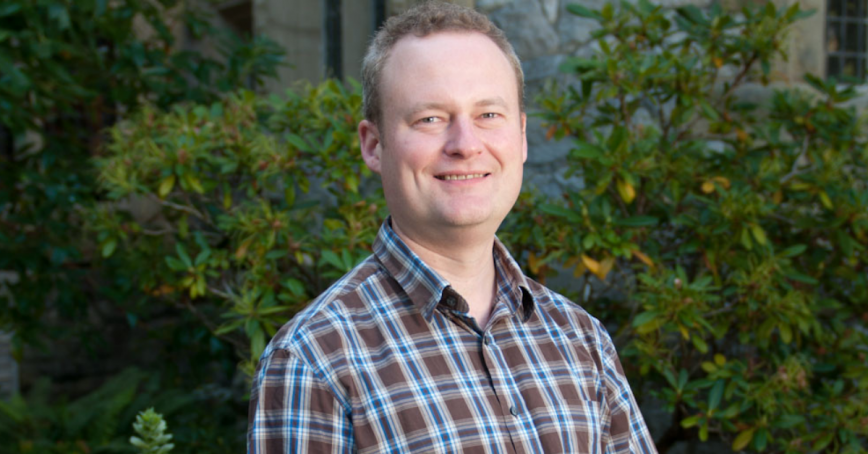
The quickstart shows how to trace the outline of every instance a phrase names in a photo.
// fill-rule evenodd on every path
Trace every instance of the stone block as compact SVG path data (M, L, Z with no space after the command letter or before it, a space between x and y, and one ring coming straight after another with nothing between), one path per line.
M291 64L278 69L278 80L267 82L268 91L282 93L291 81L306 80L314 83L324 76L324 63L323 21L321 5L317 2L291 0L289 1L255 1L253 5L254 25L254 33L267 35L286 50L286 61Z
M868 86L862 85L855 86L858 96L844 104L849 106L853 106L860 112L864 112L868 111ZM807 90L807 84L802 84L806 88Z
M552 163L557 162L562 164L573 147L573 143L571 138L567 137L559 141L546 139L546 132L542 125L542 119L535 117L530 117L528 120L527 135L528 141L528 157L527 164L532 166Z
M532 190L537 192L550 200L561 200L564 189L579 190L584 189L584 181L581 175L577 174L567 177L565 174L566 167L564 161L554 161L540 165L534 165L530 164L526 165L523 181L523 187L527 190Z
M526 82L531 82L538 81L558 76L560 74L559 67L564 62L565 56L561 54L556 54L522 61L522 67Z
M569 4L576 3L591 9L599 10L607 3L603 0L585 0L583 1L562 1L560 16L556 26L559 37L562 52L571 53L591 39L591 33L595 30L599 28L596 21L578 16L571 13L566 9Z
M822 0L774 0L775 5L781 9L789 7L797 1L802 10L809 10L813 9L818 12L793 24L785 40L789 55L789 60L778 59L774 62L772 78L792 83L801 83L804 73L811 73L822 77L826 72L826 49L825 28L826 15L822 13L826 8L826 2Z
M475 8L480 11L485 13L489 13L497 9L510 4L514 3L515 0L477 0L476 3Z
M369 0L361 1L356 0L351 2L342 2L342 46L343 50L342 63L344 77L351 77L358 80L362 77L360 73L362 60L367 49L368 44L374 33L373 3Z
M492 12L489 16L494 23L504 31L521 59L529 59L557 53L559 48L559 36L546 18L540 4L535 1L523 1L516 3L512 3Z
M545 16L550 23L554 23L558 17L558 0L540 0L543 11Z

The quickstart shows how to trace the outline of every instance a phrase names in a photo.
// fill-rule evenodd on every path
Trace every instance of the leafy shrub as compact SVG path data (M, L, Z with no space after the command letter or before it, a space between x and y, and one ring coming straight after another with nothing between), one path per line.
M203 384L195 390L175 386L173 379L167 375L131 368L107 379L100 387L85 395L72 399L56 395L48 379L39 380L25 396L17 395L7 402L0 401L0 445L3 453L46 453L50 454L125 453L144 452L129 443L131 429L146 408L153 407L173 425L173 441L178 444L173 453L211 453L228 454L244 450L246 421L242 416L247 403L243 395L233 395L234 390L218 390ZM164 443L156 443L157 433L151 439L136 431L144 443L151 447L164 446ZM147 419L145 429L149 428L160 427L154 419Z
M853 108L841 106L856 95L854 89L807 75L811 89L777 90L766 103L738 94L747 81L767 82L772 60L783 55L785 26L805 15L796 4L780 11L770 3L732 16L716 6L706 13L694 7L680 8L674 17L646 1L593 11L573 4L569 11L600 23L595 35L600 50L593 58L570 58L562 69L575 76L576 85L550 91L539 100L552 138L569 137L576 145L567 157L568 173L583 176L583 189L567 188L560 202L525 195L503 232L514 250L527 253L530 271L542 279L565 267L577 277L593 276L575 297L613 329L636 389L646 389L674 413L673 424L658 442L661 453L681 439L719 437L738 451L803 453L810 452L864 453L868 442L868 257L868 152L864 122Z
M0 402L0 443L12 452L55 453L86 453L95 448L129 450L122 436L118 435L120 429L130 427L123 424L125 411L135 399L135 394L144 377L139 371L130 370L115 377L90 394L71 402L49 403L49 380L42 380L32 388L26 400L18 394L8 403Z
M251 41L226 38L220 61L195 52L175 49L175 39L170 30L173 23L186 27L197 38L221 34L208 23L206 14L182 0L117 0L46 1L6 0L0 6L0 270L14 273L18 280L3 284L9 291L0 291L0 328L13 331L18 356L24 343L44 342L47 333L63 331L46 329L46 315L50 308L66 318L80 317L100 294L105 272L92 267L90 243L82 230L84 213L95 200L96 190L92 157L104 141L103 130L125 113L136 109L145 101L162 108L183 100L210 102L229 89L259 83L274 75L283 52L271 42L261 38ZM151 29L150 37L142 37L136 30ZM130 299L121 295L113 295L119 300Z
M852 108L842 107L856 92L809 75L813 91L781 90L764 103L738 94L747 82L766 82L773 59L782 56L785 26L804 15L797 7L780 10L771 5L734 15L685 7L674 17L645 1L594 11L572 5L571 12L599 21L597 57L569 59L564 69L576 76L578 85L549 93L539 100L552 137L574 139L577 145L567 159L569 172L583 175L584 189L565 188L563 200L547 200L525 192L500 234L540 281L562 269L571 270L584 287L566 290L611 328L637 391L651 393L673 413L673 424L658 442L662 453L679 440L719 438L738 450L782 452L864 452L868 409L865 246L868 242L868 173L864 124ZM328 82L266 102L243 92L211 104L183 104L164 114L152 108L113 128L104 155L98 160L100 185L113 203L100 206L89 215L102 255L153 303L186 307L217 335L234 343L247 371L251 370L269 335L298 309L366 255L384 213L381 193L371 190L353 132L359 119L359 89Z
M98 236L103 257L117 254L131 278L157 301L185 306L215 332L235 344L250 373L270 336L297 310L368 255L385 209L380 192L364 191L361 182L369 173L357 153L358 141L355 128L358 123L361 101L359 85L347 87L330 80L318 86L287 94L287 99L260 100L249 92L242 92L206 107L201 105L178 106L163 115L149 109L113 128L105 156L97 160L101 184L111 199L150 207L148 217L137 217L117 204L104 205L93 213L91 226Z
M111 260L102 260L84 221L105 200L98 188L93 157L102 150L106 128L145 103L161 111L180 101L213 102L225 92L245 86L255 88L275 73L283 52L264 37L251 40L232 37L209 25L207 14L186 0L39 0L5 0L0 3L0 308L0 329L14 332L15 354L25 370L33 366L23 357L25 345L35 345L47 351L76 351L81 357L106 353L96 371L84 367L83 374L104 374L125 366L106 332L118 332L117 325L141 335L129 344L151 342L146 353L133 356L137 364L153 368L162 381L144 380L119 414L107 404L127 400L129 387L101 388L84 397L57 397L62 385L22 384L31 391L14 399L0 416L0 451L19 448L21 452L133 452L126 440L134 413L151 404L172 419L181 452L237 452L243 448L243 425L236 416L245 410L243 383L238 392L226 393L236 360L235 355L182 309L150 305L144 295ZM179 48L171 31L176 25L194 37L219 40L220 57ZM198 411L172 412L164 396L183 404L190 395L197 395ZM198 396L209 389L221 390L220 395ZM78 347L56 349L57 342ZM151 387L166 388L166 393L158 393ZM17 280L5 281L10 272Z

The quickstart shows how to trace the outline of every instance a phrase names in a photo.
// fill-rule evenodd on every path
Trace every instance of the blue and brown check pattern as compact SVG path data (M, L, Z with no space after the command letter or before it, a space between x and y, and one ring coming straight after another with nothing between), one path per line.
M248 448L249 454L302 453L458 452L477 453L657 453L628 384L608 333L596 319L562 296L525 277L501 243L495 240L494 252L498 287L496 301L487 327L483 332L467 314L467 303L441 277L418 258L392 230L387 219L377 237L374 254L333 285L281 329L266 348L254 378L249 417Z

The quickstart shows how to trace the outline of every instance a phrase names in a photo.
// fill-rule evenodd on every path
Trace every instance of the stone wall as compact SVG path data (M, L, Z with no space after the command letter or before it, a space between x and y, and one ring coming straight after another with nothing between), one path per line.
M294 83L302 80L315 83L326 76L325 61L325 0L257 0L252 3L253 15L253 28L255 33L267 35L285 49L287 66L282 67L278 70L279 80L269 82L267 87L268 91L282 94L285 89ZM373 0L342 0L341 5L341 28L342 66L344 76L359 80L361 62L369 39L374 31ZM388 12L399 11L409 0L389 5Z
M289 1L257 1L253 3L254 29L257 33L264 33L286 49L286 60L292 64L279 69L279 83L269 82L268 90L281 93L290 81L304 79L314 81L323 77L324 46L323 33L323 21L319 2Z
M605 4L605 0L588 0L577 2L558 0L476 0L477 9L487 14L507 35L522 63L526 81L526 97L529 108L533 111L533 100L547 80L554 79L565 82L558 69L565 58L575 55L590 55L593 50L591 34L595 27L594 21L570 14L565 7L570 3L579 3L590 8L600 8ZM563 174L563 159L572 146L570 141L553 142L546 140L540 119L530 116L528 120L528 132L529 152L525 170L525 184L553 196L561 192L561 185L581 185L580 180L566 181Z

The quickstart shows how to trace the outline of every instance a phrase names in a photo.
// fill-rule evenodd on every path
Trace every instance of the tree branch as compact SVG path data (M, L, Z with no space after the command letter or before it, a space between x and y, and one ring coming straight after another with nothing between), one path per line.
M207 222L207 218L200 212L194 208L187 206L174 203L167 200L160 200L161 205L168 207L191 214L202 220Z
M810 143L810 134L806 134L803 141L802 147L798 155L793 162L789 173L781 177L779 181L780 184L784 184L791 179L808 171L813 169L813 166L809 166L799 169L800 160L801 161L806 158Z

